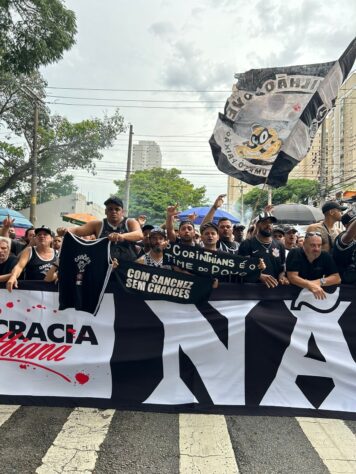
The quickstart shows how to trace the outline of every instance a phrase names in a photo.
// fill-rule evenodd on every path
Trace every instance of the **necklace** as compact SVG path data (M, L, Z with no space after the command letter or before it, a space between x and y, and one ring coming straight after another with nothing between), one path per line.
M263 248L264 246L264 248L267 254L268 253L269 253L270 248L272 244L272 241L268 243L266 243L262 242L256 235L256 239Z

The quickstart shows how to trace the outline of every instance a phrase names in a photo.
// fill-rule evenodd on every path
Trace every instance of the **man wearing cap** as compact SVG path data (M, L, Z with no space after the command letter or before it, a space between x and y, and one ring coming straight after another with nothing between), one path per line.
M285 275L284 267L285 261L285 250L283 244L277 241L272 238L273 224L277 223L276 217L266 211L256 217L256 235L249 239L244 240L240 245L238 254L242 256L250 256L262 258L266 266L259 276L259 281L263 283L269 288L275 287L279 284L290 284Z
M327 286L331 286L339 284L341 280L338 271L337 267L330 253L321 250L322 244L322 239L320 233L316 232L307 232L305 238L302 249L298 247L291 250L288 255L286 263L287 276L291 284L295 285L301 288L305 288L312 292L316 299L326 299L326 294L323 288Z
M56 254L52 247L52 231L47 227L43 226L35 229L35 246L26 247L22 252L17 263L13 269L10 277L7 282L7 288L11 293L13 287L18 288L17 279L24 270L24 276L26 280L43 280L48 270L56 260Z
M166 225L167 235L169 242L175 243L175 242L183 244L192 246L196 245L195 240L195 230L193 222L191 220L187 219L180 222L178 232L174 231L174 222L179 213L178 208L178 204L172 206L168 206L166 216Z
M234 224L233 227L233 232L234 240L238 245L239 246L244 239L244 234L245 226L241 224Z
M306 232L318 232L321 234L322 242L322 250L329 252L331 252L335 239L339 232L335 227L336 223L341 221L342 211L346 210L348 206L342 206L336 201L327 201L322 207L322 211L324 215L324 220L319 223L309 225Z
M171 267L167 265L163 265L163 251L167 244L166 235L165 231L159 227L154 227L150 230L149 237L150 250L138 259L137 258L136 262L153 267L165 268L170 269Z
M223 217L218 220L217 226L219 233L219 239L217 245L217 249L222 251L231 253L236 254L238 251L239 243L234 240L232 222L227 217ZM202 225L209 222L213 222L214 216L217 209L223 205L226 194L220 194L216 199L213 205L208 212L202 221Z
M137 255L135 249L135 242L142 240L143 236L139 222L135 219L128 218L124 217L124 212L123 203L121 199L115 196L112 196L104 202L106 218L101 221L97 220L89 222L81 226L77 227L66 228L62 227L57 229L57 235L63 235L68 231L80 237L83 237L94 234L98 238L106 237L112 242L111 249L111 257L120 260L125 260L132 261L136 259Z
M204 249L212 251L214 251L218 250L217 245L219 239L219 235L218 226L212 222L208 222L206 223L201 225L200 229L201 233L201 241Z
M297 245L297 235L298 231L294 227L290 225L285 225L284 228L285 235L284 236L284 242L286 257L291 249L296 247Z
M138 242L137 243L136 251L137 253L137 258L138 258L142 257L145 253L149 252L150 248L150 233L154 226L150 224L145 224L142 228L143 237L142 241Z
M284 245L285 240L285 232L283 227L276 225L278 226L274 226L273 229L272 235L273 239L277 240L278 241Z
M337 236L334 244L332 254L336 263L343 283L356 283L356 211L350 210L342 216L341 221L344 226L345 226L346 230Z

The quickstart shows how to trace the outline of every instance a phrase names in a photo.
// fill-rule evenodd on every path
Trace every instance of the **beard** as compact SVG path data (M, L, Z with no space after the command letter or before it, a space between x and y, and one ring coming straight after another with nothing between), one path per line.
M268 230L262 230L262 229L259 231L262 236L265 237L270 237L272 234L272 232Z

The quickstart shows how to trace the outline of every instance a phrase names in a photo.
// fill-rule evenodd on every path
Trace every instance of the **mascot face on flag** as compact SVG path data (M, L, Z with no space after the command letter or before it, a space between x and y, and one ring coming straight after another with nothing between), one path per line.
M232 93L225 105L224 113L219 115L210 143L214 159L218 168L225 173L250 184L255 185L266 183L275 187L283 186L287 181L289 172L305 157L311 146L314 137L320 125L329 111L333 106L339 89L353 65L356 54L356 41L354 40L338 61L327 63L251 70L245 73L235 75L238 81L233 87Z

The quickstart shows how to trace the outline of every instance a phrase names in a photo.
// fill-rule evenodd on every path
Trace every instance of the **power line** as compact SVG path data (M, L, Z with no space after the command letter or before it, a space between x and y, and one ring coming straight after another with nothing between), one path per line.
M121 92L147 92L170 93L227 93L231 93L231 89L223 90L185 90L163 89L123 89L101 88L94 88L72 87L65 87L51 86L47 86L46 89L67 90L75 90L94 91L98 91Z

